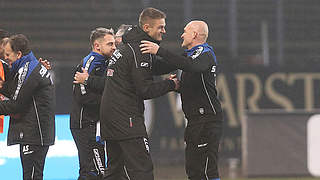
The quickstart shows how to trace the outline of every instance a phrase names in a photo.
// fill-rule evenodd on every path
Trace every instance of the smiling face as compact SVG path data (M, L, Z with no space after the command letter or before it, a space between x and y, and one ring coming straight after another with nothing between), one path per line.
M159 19L151 19L149 20L150 22L144 25L143 29L149 36L158 41L161 41L162 39L162 35L166 33L165 26L166 26L165 19L163 18Z
M8 65L12 65L13 62L14 64L14 62L22 57L22 55L21 51L15 52L12 50L10 42L9 42L5 44L4 47L4 54L5 60L10 64Z
M116 49L114 36L110 34L106 34L103 38L100 38L95 41L94 46L94 50L98 53L102 55L107 57L111 57L113 53Z
M188 49L192 48L192 42L195 36L195 33L191 25L189 23L184 29L184 31L182 35L181 36L182 40L183 39L182 45L181 46Z

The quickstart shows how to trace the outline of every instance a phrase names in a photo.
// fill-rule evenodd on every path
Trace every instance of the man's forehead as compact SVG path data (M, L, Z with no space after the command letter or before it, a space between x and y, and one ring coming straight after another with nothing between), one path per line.
M185 31L190 30L192 29L192 25L191 24L187 24L185 28L184 29Z
M4 49L8 51L8 50L12 50L11 47L10 43L9 42L7 43L3 46Z
M105 40L108 41L114 41L114 36L110 34L106 34L104 37Z
M156 26L165 26L166 24L165 19L163 18L159 19L153 19L151 20L150 18L150 24Z

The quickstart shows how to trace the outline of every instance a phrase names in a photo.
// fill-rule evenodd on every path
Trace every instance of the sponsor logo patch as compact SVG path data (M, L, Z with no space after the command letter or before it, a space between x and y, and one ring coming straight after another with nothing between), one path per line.
M29 145L24 145L23 148L23 153L24 155L31 154L35 151L33 151L31 150Z

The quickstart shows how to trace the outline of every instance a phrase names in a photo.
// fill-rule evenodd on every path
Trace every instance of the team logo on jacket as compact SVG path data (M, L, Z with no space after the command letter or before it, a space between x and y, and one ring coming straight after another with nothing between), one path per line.
M114 70L112 69L108 69L107 72L107 76L113 76Z
M143 67L149 68L147 67L149 67L149 63L147 62L141 62L140 66Z
M192 60L193 59L197 58L203 51L205 49L201 46L200 45L196 51L195 49L195 51L191 56Z

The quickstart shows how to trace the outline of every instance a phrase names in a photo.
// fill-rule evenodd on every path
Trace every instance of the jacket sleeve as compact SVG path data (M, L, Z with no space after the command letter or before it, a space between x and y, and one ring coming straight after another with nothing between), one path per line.
M87 88L90 89L94 90L101 94L103 93L105 82L105 77L103 76L90 75L88 78L87 83Z
M96 105L100 104L102 92L104 90L102 89L101 93L96 92L94 88L90 88L86 85L80 84L76 84L74 90L75 96L81 104L86 105ZM94 77L100 77L95 75L95 70L92 70L89 74L88 82L91 76ZM101 81L97 82L99 83ZM99 78L97 79L99 80Z
M10 67L9 69L8 64L1 60L1 64L2 62L4 72L5 80L3 84L3 86L0 90L0 94L2 94L7 97L10 97L11 92L9 91L10 87L9 89L9 83L8 83L13 77L12 78L12 73L10 71Z
M138 47L135 52L134 60L135 61L131 63L131 71L134 83L136 90L136 92L142 99L147 100L145 99L150 99L161 96L165 94L170 91L174 91L175 84L172 80L168 80L154 81L152 71L152 65L151 67L152 60L152 56L149 54L142 54L139 49Z
M168 63L158 56L154 58L152 62L152 71L153 75L160 75L167 74L178 69L177 67L173 65Z
M16 100L12 99L7 100L3 101L0 101L0 114L4 115L20 113L27 109L30 105L32 101L33 95L39 86L40 79L41 77L38 70L37 72L36 68L30 75L30 77L26 80L23 83L18 93ZM16 87L13 93L17 93L17 87Z
M212 58L209 57L208 53L204 53L199 56L198 58L194 59L180 55L175 54L161 47L160 47L157 53L157 55L161 56L165 60L170 64L174 65L175 66L184 71L189 72L203 72L208 70L212 66L214 62Z
M0 90L0 94L1 94L7 97L10 97L11 93L9 90L9 84L7 79L3 84L3 86Z

